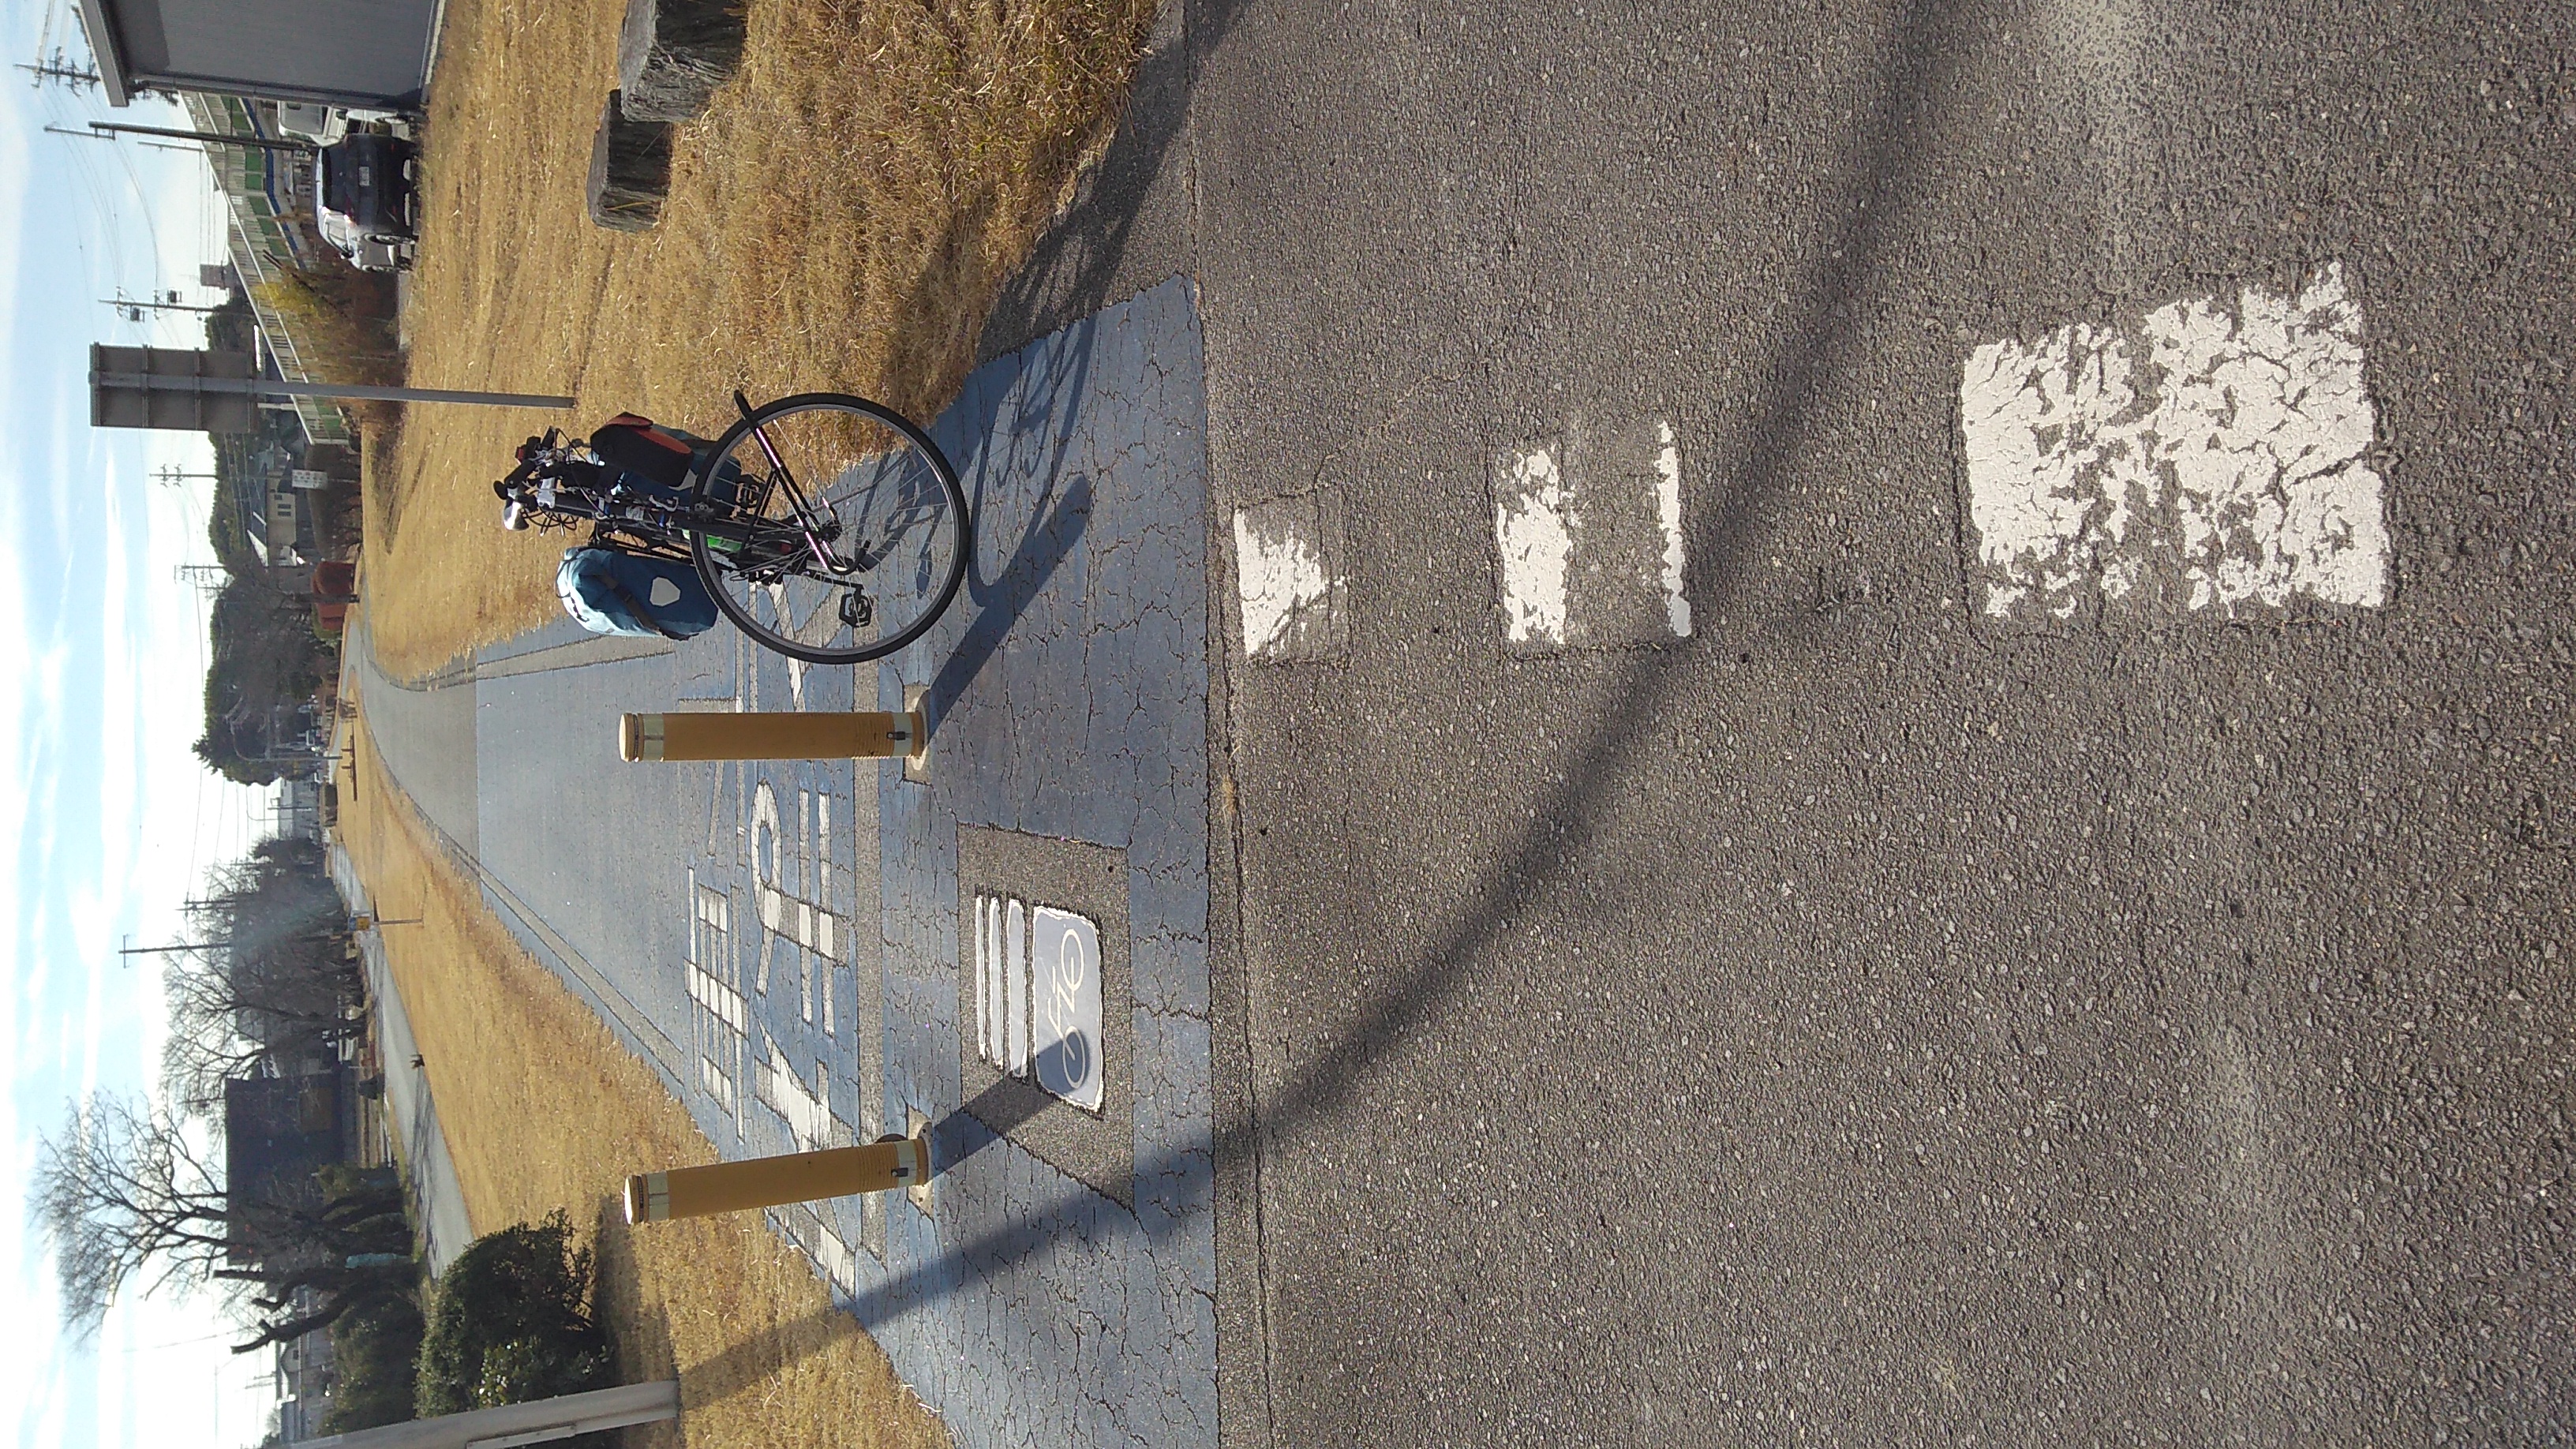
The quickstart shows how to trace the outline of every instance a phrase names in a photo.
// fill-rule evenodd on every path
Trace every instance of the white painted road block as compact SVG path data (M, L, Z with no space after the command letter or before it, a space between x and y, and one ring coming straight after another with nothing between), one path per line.
M1096 923L1075 913L981 895L976 899L976 1018L979 1055L1006 1074L1034 1080L1045 1091L1088 1110L1099 1111L1104 1098L1101 951Z

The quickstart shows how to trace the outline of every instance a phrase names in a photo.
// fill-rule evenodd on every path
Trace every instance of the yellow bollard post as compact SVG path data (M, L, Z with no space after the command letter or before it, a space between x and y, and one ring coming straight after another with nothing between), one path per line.
M926 719L918 709L908 712L655 713L622 715L619 738L621 758L628 761L692 761L769 759L922 758L926 750Z
M919 1186L931 1177L930 1139L926 1133L869 1144L629 1176L624 1195L629 1224L754 1209Z

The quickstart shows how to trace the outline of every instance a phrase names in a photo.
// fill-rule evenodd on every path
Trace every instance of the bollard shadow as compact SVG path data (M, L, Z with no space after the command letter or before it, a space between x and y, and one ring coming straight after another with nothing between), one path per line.
M941 1117L927 1128L932 1140L932 1159L938 1174L951 1170L1047 1111L1053 1100L1021 1083L1005 1078L994 1083L970 1101Z
M736 1343L679 1373L682 1403L694 1412L749 1391L769 1389L771 1377L798 1364L864 1338L860 1324L841 1308L829 1307L774 1325Z
M599 1323L617 1326L612 1335L620 1383L640 1383L680 1376L666 1308L644 1300L631 1227L626 1221L622 1196L612 1193L599 1198L593 1218L593 1314ZM676 1449L685 1442L684 1418L627 1427L615 1442L627 1449ZM684 1383L682 1403L689 1403ZM587 1442L599 1443L599 1436L590 1436Z

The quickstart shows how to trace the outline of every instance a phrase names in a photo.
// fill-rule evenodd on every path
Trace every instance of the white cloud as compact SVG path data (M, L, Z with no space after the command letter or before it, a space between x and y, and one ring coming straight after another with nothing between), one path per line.
M207 236L203 163L157 151L105 158L41 136L43 98L9 86L0 98L0 421L13 441L0 475L0 841L0 911L12 981L0 994L0 1048L10 1052L9 1082L0 1099L0 1286L14 1306L0 1335L0 1392L15 1404L20 1445L245 1444L257 1439L267 1396L253 1382L267 1356L231 1357L231 1329L203 1297L128 1295L89 1346L70 1342L59 1327L51 1263L27 1222L25 1192L40 1133L57 1128L66 1099L89 1086L142 1087L156 1064L161 1026L157 971L113 966L120 935L166 941L203 866L246 846L255 795L209 779L189 753L200 724L204 647L200 602L173 569L204 557L203 516L147 475L164 462L203 472L210 451L201 436L93 432L87 425L83 345L130 335L89 302L105 287L192 282ZM32 12L14 6L0 24L32 55ZM192 346L182 326L168 325L154 340Z

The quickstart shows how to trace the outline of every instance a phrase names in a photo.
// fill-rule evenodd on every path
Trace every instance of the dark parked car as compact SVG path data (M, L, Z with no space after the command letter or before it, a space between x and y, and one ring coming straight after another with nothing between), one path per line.
M408 139L381 133L360 131L321 151L317 160L317 186L323 215L318 218L325 238L359 267L375 270L409 267L416 238L416 146Z

